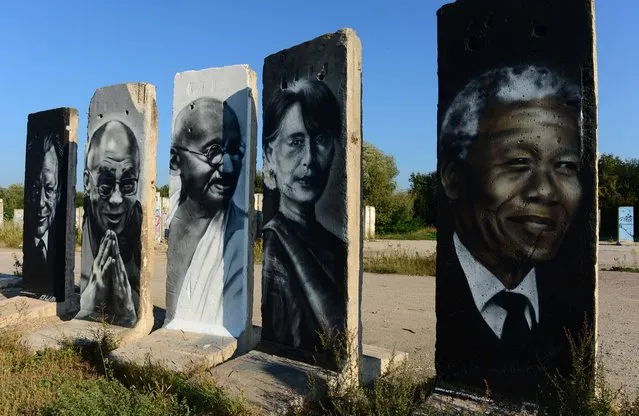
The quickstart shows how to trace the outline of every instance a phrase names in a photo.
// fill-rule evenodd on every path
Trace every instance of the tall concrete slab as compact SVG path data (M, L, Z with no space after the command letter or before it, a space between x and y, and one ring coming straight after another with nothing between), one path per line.
M488 0L484 1L460 0L438 10L438 58L439 90L438 123L438 233L436 310L437 318L436 365L437 385L443 390L484 395L488 390L493 399L539 401L551 388L546 373L568 374L572 365L568 335L595 353L594 338L581 337L584 323L596 334L597 239L597 113L594 2L590 0L519 0Z
M75 234L75 194L78 112L72 108L58 108L28 115L25 169L25 188L24 203L25 211L23 231L23 288L20 295L55 302L64 302L72 297L73 293Z
M245 64L178 73L175 77L173 109L173 129L170 160L169 197L169 233L167 259L166 314L164 327L139 342L115 351L112 356L117 359L143 362L147 354L183 371L190 365L214 366L237 354L241 354L253 346L252 308L253 300L254 183L257 125L257 97L256 74Z
M635 236L634 232L635 228L634 223L634 207L630 206L625 206L621 207L618 207L618 242L635 242Z
M157 110L154 85L146 83L130 83L105 87L96 90L89 107L88 140L85 150L85 167L83 178L85 191L80 292L80 311L74 319L99 320L106 318L109 323L134 329L131 334L144 335L149 333L153 324L150 284L152 275L154 236L154 219L157 133Z
M263 131L262 142L264 174L263 219L264 252L262 282L262 348L266 351L330 368L344 368L344 364L355 365L361 353L361 287L362 217L360 188L362 131L361 117L361 42L352 29L343 29L270 55L265 59L263 73ZM334 348L341 354L338 360L333 359Z

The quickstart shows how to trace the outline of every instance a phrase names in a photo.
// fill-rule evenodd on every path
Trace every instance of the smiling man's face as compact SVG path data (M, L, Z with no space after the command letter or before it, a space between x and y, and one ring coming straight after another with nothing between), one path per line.
M124 126L117 122L109 122L104 131L103 136L96 146L92 146L87 159L87 174L85 178L85 186L88 190L91 207L94 218L101 231L112 230L118 235L124 230L130 212L134 206L137 199L139 160L136 144L131 141Z
M465 186L460 194L456 220L458 232L480 257L502 258L507 261L532 262L546 261L554 257L574 217L581 199L582 191L578 173L580 168L580 134L574 113L558 105L540 102L528 102L505 106L485 114L480 123L480 134L468 153L463 174Z

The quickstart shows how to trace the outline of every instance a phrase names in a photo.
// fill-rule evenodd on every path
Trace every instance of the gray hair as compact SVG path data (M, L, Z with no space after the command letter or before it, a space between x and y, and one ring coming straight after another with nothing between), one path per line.
M456 96L448 108L444 116L438 140L438 148L441 157L449 161L465 159L471 146L479 135L479 125L480 119L488 108L498 105L537 100L554 97L567 106L575 109L578 116L578 125L580 133L582 125L581 94L579 86L547 68L533 65L521 65L490 70L469 82Z

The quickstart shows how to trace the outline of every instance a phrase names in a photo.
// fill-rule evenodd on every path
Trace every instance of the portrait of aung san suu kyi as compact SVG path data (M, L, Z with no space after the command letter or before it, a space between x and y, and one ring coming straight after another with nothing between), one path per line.
M266 218L263 228L264 250L263 264L262 339L300 350L317 351L321 349L321 338L329 339L344 332L346 301L345 285L346 255L346 242L322 226L318 218L317 202L325 192L331 171L340 162L335 160L336 148L343 146L342 123L342 112L338 101L327 84L317 80L300 80L276 91L265 108L263 133L264 185L277 200L277 208L272 218ZM336 200L335 204L344 204L344 200Z

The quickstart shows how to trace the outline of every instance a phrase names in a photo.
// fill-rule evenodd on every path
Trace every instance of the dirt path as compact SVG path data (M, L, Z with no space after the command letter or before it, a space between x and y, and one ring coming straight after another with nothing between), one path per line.
M431 277L413 277L397 275L381 275L364 273L362 310L363 342L409 353L412 361L430 373L434 373L435 322L435 279ZM639 312L639 273L626 273L603 271L599 273L599 350L612 385L618 387L625 385L635 391L639 391ZM638 247L602 245L600 249L600 267L605 268L617 265L632 266L637 256L633 253ZM166 253L156 253L152 286L154 306L165 308ZM366 242L366 253L398 249L416 250L423 253L434 252L435 241L419 242ZM255 267L254 323L260 325L261 267ZM16 250L0 249L0 273L11 274L13 270L13 253L20 253ZM76 266L80 264L79 253L76 253ZM79 269L75 268L76 280L79 281Z

